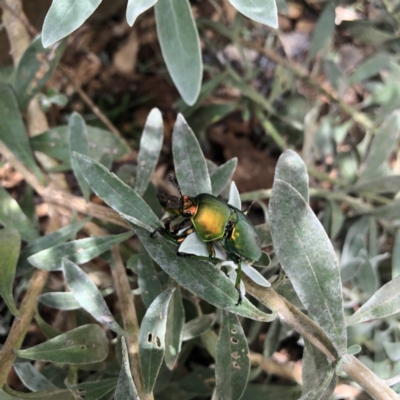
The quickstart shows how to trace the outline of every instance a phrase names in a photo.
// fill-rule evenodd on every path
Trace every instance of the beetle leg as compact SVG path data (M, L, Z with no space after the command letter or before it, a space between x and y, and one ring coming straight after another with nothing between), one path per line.
M175 237L177 242L180 244L181 243L185 240L187 236L194 232L195 232L195 228L193 226L189 228L184 232L180 235ZM190 254L180 253L179 250L179 245L176 251L176 255L179 257L189 257L192 255Z
M170 230L170 226L171 222L179 217L179 215L173 215L173 216L166 218L163 220L161 221L164 223L165 229Z
M177 234L184 226L189 220L190 222L190 218L184 218L184 220L179 224L177 228L174 228L173 233L173 234Z
M157 233L165 230L165 228L163 227L159 227L157 228L152 232L150 233L150 237L154 239L155 238Z
M238 301L235 305L237 306L241 304L242 300L242 294L240 289L241 275L241 260L239 257L238 259L237 266L238 264L237 275L235 284L235 288L238 292Z
M214 246L212 242L207 242L207 246L209 254L210 259L211 258L215 258L215 250Z

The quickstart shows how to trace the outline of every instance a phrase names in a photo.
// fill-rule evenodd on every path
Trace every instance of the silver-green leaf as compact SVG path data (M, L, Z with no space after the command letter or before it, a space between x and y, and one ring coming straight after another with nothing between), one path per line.
M189 105L193 105L199 96L203 71L199 36L188 0L175 1L173 0L159 0L155 5L155 13L158 37L165 62L172 79L184 101Z
M347 320L347 326L378 318L383 318L400 312L400 293L399 289L400 285L400 275L384 285L361 307L352 315Z
M165 347L165 338L168 306L174 289L169 289L159 295L149 307L142 321L139 333L139 354L143 380L143 388L145 393L151 393L153 389L160 368L164 357Z
M53 46L52 48L44 49L42 44L41 37L39 36L33 40L25 51L15 71L13 87L20 107L24 112L33 96L38 93L51 77L55 70L67 44L67 40Z
M156 4L157 0L128 0L128 2L126 14L128 25L132 27L138 16Z
M172 148L175 167L176 175L181 187L182 193L189 196L195 196L201 193L212 193L211 181L208 172L207 163L196 137L181 114L179 113L173 130L172 139Z
M158 108L153 108L149 114L140 141L140 149L138 157L137 170L135 186L136 191L141 197L145 193L157 163L163 142L163 121L161 113Z
M159 220L150 207L139 195L136 191L121 181L117 176L106 169L103 165L88 157L75 153L73 153L80 166L82 173L94 192L116 211L136 218L154 229L160 226Z
M46 306L66 311L67 310L75 310L81 308L80 304L75 298L72 292L50 292L42 294L38 297L38 301L42 304L46 305Z
M81 115L74 111L69 120L68 130L69 132L69 137L70 159L71 165L80 188L86 201L89 201L90 193L90 187L84 178L81 171L79 164L73 156L73 152L75 152L87 156L89 151L88 140L88 135L85 121L84 120Z
M185 320L185 312L182 300L181 292L179 286L171 278L169 287L174 287L175 289L171 297L169 304L167 318L167 322L165 338L165 363L170 370L173 370L181 350L182 336L183 327Z
M271 232L275 250L279 261L292 283L301 301L307 309L312 317L324 330L334 345L340 355L346 351L347 343L342 300L342 289L337 259L331 243L319 220L304 199L303 195L285 181L275 179L270 204L270 216Z
M220 166L213 171L210 175L212 190L212 194L217 197L228 184L232 177L237 165L237 158L235 157Z
M44 250L29 257L28 260L35 268L51 271L62 269L62 259L65 257L78 264L81 264L87 262L108 250L112 247L122 242L131 237L133 233L131 230L125 233L117 235L109 235L101 237L94 237L81 239L61 244Z
M250 369L249 350L246 337L237 315L224 311L222 313L222 326L216 347L216 362L215 366L216 384L216 388L221 400L240 400L246 387Z
M10 85L0 82L0 139L17 158L42 182L44 182L44 177L39 168L34 157L28 138L22 118L18 103L15 95Z
M66 364L75 364L75 365L92 363L102 361L107 357L109 349L109 344L104 330L99 325L90 324L79 327L65 333L45 342L25 350L15 350L16 355L22 358L52 362Z
M307 203L309 199L308 176L306 167L300 156L296 152L292 150L285 150L281 155L276 166L275 175L275 179L279 179L286 182L299 192Z
M0 283L0 296L2 296L9 310L14 316L18 316L19 312L15 304L13 296L13 287L17 262L21 244L21 238L18 230L11 228L0 229Z
M45 18L42 31L42 43L45 48L65 37L80 27L96 9L100 4L102 0L87 0L83 1L79 0L53 0L52 4Z
M85 272L73 262L65 258L63 260L63 270L66 281L72 293L82 308L86 310L90 314L99 322L120 335L128 335L119 325L115 320L105 301L98 288Z
M255 21L272 27L273 28L278 28L278 18L277 9L276 5L275 0L229 0L232 5L240 12L247 17Z

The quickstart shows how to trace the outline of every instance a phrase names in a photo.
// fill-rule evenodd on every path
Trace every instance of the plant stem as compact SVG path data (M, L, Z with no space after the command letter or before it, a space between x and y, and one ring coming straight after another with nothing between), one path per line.
M111 270L115 285L116 290L118 297L125 329L129 334L127 340L132 376L140 399L153 400L153 395L151 394L146 396L143 392L143 385L139 357L139 345L138 341L139 331L139 325L133 298L127 274L119 250L119 246L114 246L112 251L114 262L111 266Z
M339 98L338 94L330 87L324 87L322 83L316 79L310 76L309 72L307 70L291 61L283 58L275 51L264 47L254 42L251 42L244 39L239 39L241 44L247 47L252 48L265 55L270 59L280 65L288 69L290 69L293 74L315 88L320 91L320 93L328 97L332 101L336 103L339 107L355 121L367 129L374 129L374 124L366 114L357 110Z
M25 337L26 333L36 311L38 295L40 295L47 280L48 275L48 271L36 270L33 274L29 282L29 286L21 305L20 310L20 316L15 318L14 322L5 343L0 352L0 387L1 389L6 382L9 372L13 365L16 357L13 350L20 348Z
M280 317L289 325L302 335L306 339L322 352L330 361L334 362L338 361L338 356L335 349L323 330L313 321L276 292L272 289L267 289L258 285L244 275L242 278L246 286L246 291L267 307L277 310ZM342 366L343 370L357 383L376 400L399 400L398 395L387 385L385 381L376 375L357 359L353 356L347 355L349 362L343 362Z

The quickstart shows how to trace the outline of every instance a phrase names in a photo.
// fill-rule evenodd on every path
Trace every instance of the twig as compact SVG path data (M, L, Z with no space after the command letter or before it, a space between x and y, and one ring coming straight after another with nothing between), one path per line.
M300 384L302 383L301 368L296 369L291 367L284 364L279 363L272 359L266 360L262 354L253 352L249 352L249 358L252 365L256 365L260 366L262 370L269 374L274 375L290 380L294 381Z
M12 349L19 349L21 346L34 315L35 314L39 295L40 295L47 280L48 275L48 271L36 270L30 279L28 289L22 302L20 309L20 317L15 318L12 327L4 345L0 352L0 389L5 384L10 370L12 367L16 357Z
M118 213L108 207L91 202L86 202L83 198L75 196L63 191L46 188L43 193L43 198L47 203L56 204L69 209L98 218L105 221L124 227L131 227L128 223L120 217Z
M374 124L365 113L360 112L340 99L337 93L331 88L324 87L321 82L310 76L309 72L302 67L292 62L281 57L274 51L263 47L256 43L240 38L239 40L242 45L252 48L265 55L274 62L291 70L296 76L317 89L324 95L334 102L347 114L366 129L374 129Z
M120 255L119 246L114 246L112 251L114 262L111 268L116 290L118 297L125 329L129 334L127 339L128 343L128 350L130 361L132 376L140 399L154 399L152 394L145 397L143 390L143 385L139 357L139 344L138 342L139 326L135 307L133 297L124 265Z
M243 276L243 280L246 286L246 291L268 308L276 309L281 318L323 353L330 361L334 362L338 361L338 356L335 349L323 330L313 321L276 292L272 289L267 289L256 284L246 276ZM399 400L398 396L387 384L353 356L347 355L347 362L343 362L342 367L345 372L376 400Z
M125 142L132 153L133 151L130 147L126 140L119 131L116 127L109 119L97 106L70 74L65 67L60 64L58 68L59 68L64 75L65 75L76 91L81 98L92 111L103 123L113 134Z

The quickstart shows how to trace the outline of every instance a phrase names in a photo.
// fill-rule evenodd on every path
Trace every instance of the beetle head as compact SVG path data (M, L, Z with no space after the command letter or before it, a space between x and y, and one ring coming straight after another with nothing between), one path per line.
M157 194L158 199L160 203L164 210L174 215L179 215L183 212L181 212L182 208L182 202L181 198L171 195L170 195L165 192L162 192Z

